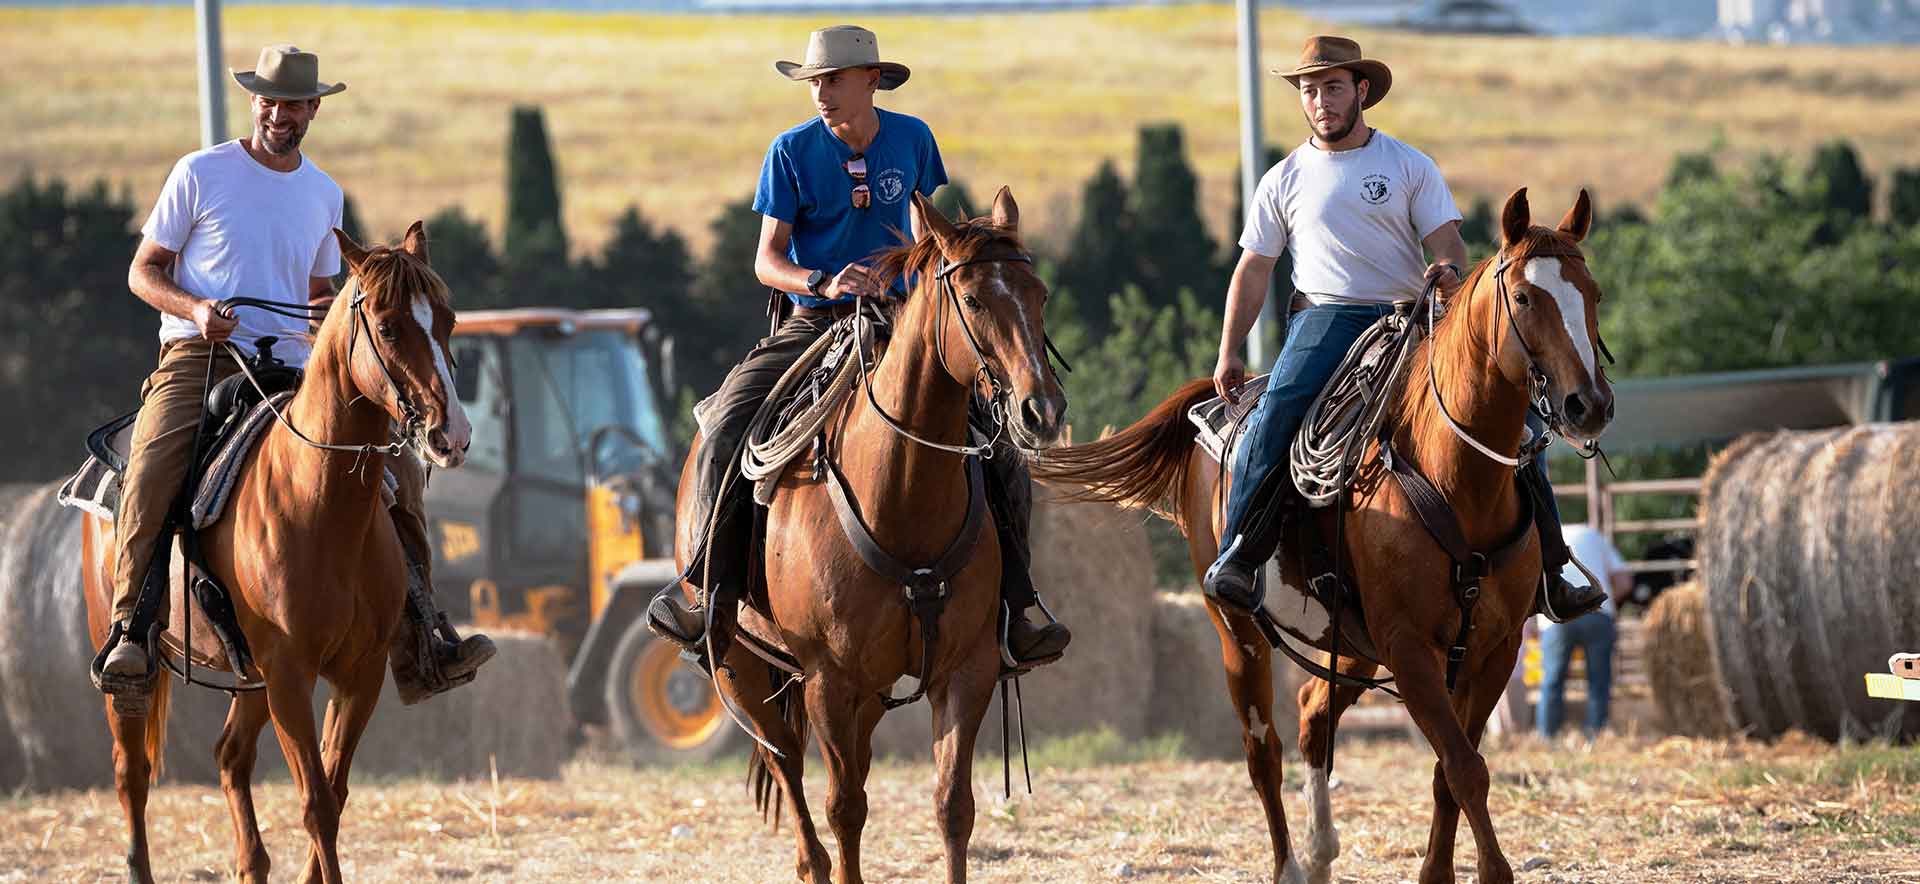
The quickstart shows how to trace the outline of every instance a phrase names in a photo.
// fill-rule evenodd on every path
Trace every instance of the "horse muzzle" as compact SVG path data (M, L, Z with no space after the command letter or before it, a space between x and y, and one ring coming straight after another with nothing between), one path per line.
M1024 447L1035 449L1047 448L1056 443L1064 427L1067 404L1064 394L1058 393L1043 395L1029 395L1020 401L1014 421L1015 434Z
M1587 439L1596 439L1606 430L1614 416L1614 399L1610 390L1601 390L1591 386L1568 394L1558 403L1560 412L1568 430L1574 435Z
M470 430L463 432L450 430L444 425L424 433L422 449L426 457L434 466L444 469L456 468L463 464L471 444L471 435Z

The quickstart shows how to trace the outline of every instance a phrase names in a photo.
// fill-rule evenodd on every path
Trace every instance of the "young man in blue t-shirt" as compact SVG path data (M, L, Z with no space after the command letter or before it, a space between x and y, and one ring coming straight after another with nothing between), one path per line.
M910 193L930 195L948 180L933 135L922 120L874 107L875 90L898 88L911 74L906 66L880 60L875 36L863 27L839 26L813 32L804 64L776 61L775 70L790 79L810 83L816 117L775 137L764 160L753 206L764 217L754 267L759 280L791 301L792 312L729 373L710 407L708 432L698 453L695 525L713 524L707 548L695 550L688 575L708 574L700 608L686 606L678 580L664 589L649 606L649 623L656 633L692 649L700 644L705 630L705 605L715 605L715 618L728 617L746 589L751 522L746 509L746 483L736 480L721 499L752 416L786 370L838 320L854 313L859 298L885 297L870 271L869 259L898 243L896 230L922 234L911 218ZM1002 593L1010 611L1006 649L1018 663L1040 663L1060 656L1071 636L1062 624L1034 625L1024 612L1038 601L1029 573L1030 478L1016 454L987 460L995 522L1009 560L1003 568Z

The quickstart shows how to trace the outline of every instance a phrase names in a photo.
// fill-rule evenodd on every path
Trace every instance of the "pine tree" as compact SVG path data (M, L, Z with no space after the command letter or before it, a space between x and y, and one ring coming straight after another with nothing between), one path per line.
M979 214L978 204L965 184L957 178L950 181L935 192L931 199L933 205L950 219L958 219L962 217L974 217Z
M1177 124L1148 125L1140 129L1132 206L1134 226L1133 241L1140 267L1138 281L1151 304L1175 304L1182 288L1198 292L1217 290L1221 275L1215 262L1216 248L1199 215L1198 180L1185 156L1183 132Z
M536 106L517 106L511 110L507 160L507 219L505 229L505 252L510 264L533 258L548 261L564 258L568 250L561 216L561 198L557 174L541 109Z
M1894 171L1892 177L1890 199L1890 217L1894 224L1903 227L1912 227L1920 224L1920 168L1902 168Z
M1844 141L1833 141L1817 148L1809 166L1806 183L1808 199L1824 219L1814 234L1814 242L1829 245L1839 242L1853 226L1870 220L1872 208L1872 182L1866 175L1852 146Z
M484 224L467 216L455 205L442 210L427 219L425 223L432 265L449 287L455 308L461 310L507 306L500 290L500 263L492 248Z
M588 293L583 307L618 307L643 306L652 310L658 321L686 312L693 280L692 260L683 239L677 232L663 228L658 230L642 216L637 206L630 205L615 221L613 234L603 249L599 260L591 263L586 272Z
M1079 218L1058 271L1058 288L1072 292L1079 309L1078 315L1090 331L1097 334L1107 325L1108 299L1137 277L1138 267L1133 247L1133 215L1128 203L1127 187L1110 160L1103 163L1083 188Z

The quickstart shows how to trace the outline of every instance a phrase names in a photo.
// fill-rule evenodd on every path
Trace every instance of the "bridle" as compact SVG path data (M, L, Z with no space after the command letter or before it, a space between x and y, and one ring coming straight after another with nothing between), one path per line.
M1565 418L1550 396L1552 379L1540 366L1540 362L1514 317L1514 296L1507 281L1506 271L1516 261L1538 258L1558 258L1583 262L1586 257L1575 247L1557 245L1518 256L1512 255L1504 248L1497 253L1493 271L1501 311L1511 332L1519 342L1528 364L1528 397L1532 407L1546 421L1547 429L1522 443L1516 457L1504 456L1476 438L1449 413L1435 379L1433 346L1428 347L1428 373L1430 394L1445 422L1455 435L1485 456L1501 464L1517 468L1529 462L1547 447L1555 434L1569 441L1582 458L1591 458L1601 453L1595 440L1573 443ZM1421 302L1426 306L1427 338L1433 340L1435 324L1432 298L1437 284L1431 282L1422 293ZM1603 341L1596 333L1600 352L1610 366L1616 361Z
M1007 404L1012 387L989 363L967 318L951 276L959 269L970 266L999 263L1033 264L1031 256L1024 252L1009 255L971 258L964 261L948 263L943 255L934 276L942 291L935 345L936 356L949 376L954 375L945 358L946 311L951 309L959 320L964 336L977 363L976 381L984 381L988 389L988 410L994 425L992 435L980 445L953 445L925 439L905 427L879 404L872 388L872 371L860 342L855 345L869 405L895 433L924 446L955 454L992 459L994 448L1007 433ZM857 317L870 328L877 319L867 316L868 303L863 300ZM1049 338L1045 345L1050 353L1058 355ZM867 337L863 329L860 339Z
M280 423L302 442L313 448L362 454L383 454L396 458L404 452L409 442L418 445L423 436L424 414L391 372L378 347L370 344L374 360L393 395L400 411L404 428L403 438L383 444L342 444L316 441L297 428L273 401L247 366L246 359L230 342L223 342L245 375ZM250 298L233 298L220 303L218 308L225 316L234 307L250 307L293 318L311 320L324 313L327 308L310 305ZM351 366L362 329L371 339L374 333L364 307L367 292L355 279L349 305L352 314L347 363ZM429 346L439 346L432 340L429 332Z

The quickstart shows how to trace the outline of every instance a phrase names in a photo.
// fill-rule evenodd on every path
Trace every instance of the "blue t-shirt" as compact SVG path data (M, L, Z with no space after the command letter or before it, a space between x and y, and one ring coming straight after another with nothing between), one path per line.
M948 180L931 128L917 118L876 108L880 128L864 155L869 206L853 207L855 181L847 166L855 152L832 132L819 116L776 137L768 149L752 206L757 213L793 224L788 254L798 266L835 275L845 267L901 244L898 233L910 234L910 193L916 191L929 196ZM812 307L852 301L851 297L832 301L802 293L787 293L796 304Z

